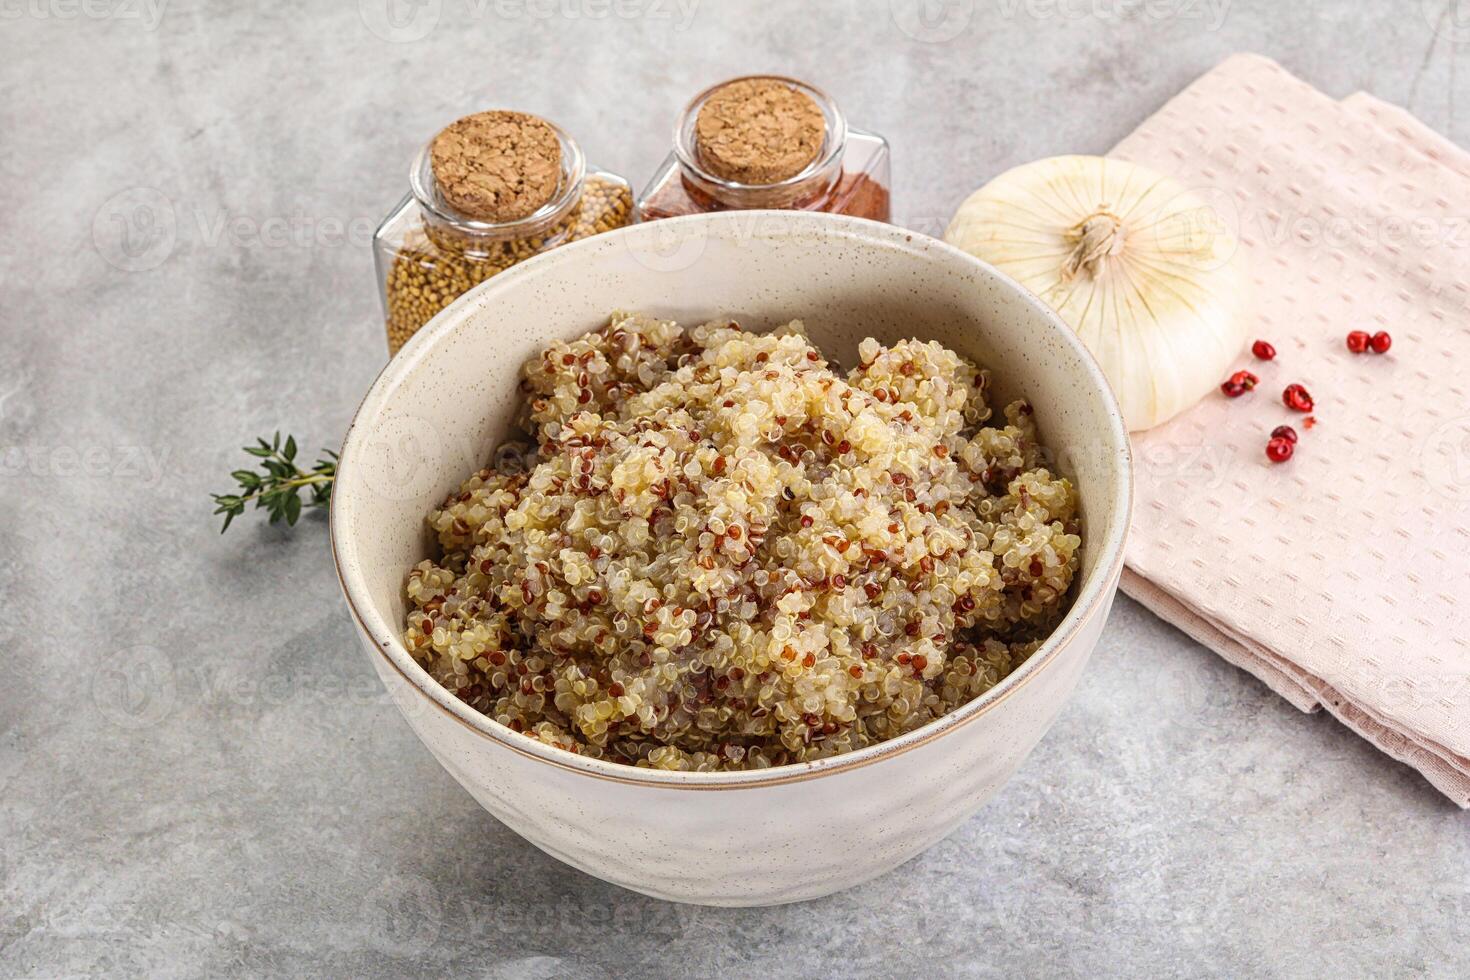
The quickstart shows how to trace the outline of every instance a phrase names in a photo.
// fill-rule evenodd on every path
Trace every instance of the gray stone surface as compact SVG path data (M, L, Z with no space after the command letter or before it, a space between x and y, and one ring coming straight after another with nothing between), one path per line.
M607 886L546 858L488 817L427 755L379 692L340 602L319 518L286 533L247 520L220 538L207 504L253 434L288 427L310 448L334 446L384 355L366 235L402 191L411 154L439 125L469 109L505 104L550 115L579 136L594 161L642 181L661 160L677 106L711 80L750 70L790 71L834 91L857 124L887 134L895 146L897 219L932 233L967 191L1009 165L1058 152L1102 152L1190 80L1236 49L1260 50L1334 95L1365 89L1402 104L1462 143L1470 132L1470 93L1454 62L1470 40L1470 9L1440 0L1279 3L1275 0L983 0L937 4L923 21L905 3L666 2L577 0L427 0L392 28L380 0L335 5L174 0L161 8L103 0L15 0L0 9L0 596L0 975L116 974L611 975L901 973L956 975L1467 975L1470 847L1466 819L1420 779L1325 718L1302 715L1132 603L1121 600L1081 689L1048 738L989 807L940 846L868 888L796 907L732 912L665 905Z

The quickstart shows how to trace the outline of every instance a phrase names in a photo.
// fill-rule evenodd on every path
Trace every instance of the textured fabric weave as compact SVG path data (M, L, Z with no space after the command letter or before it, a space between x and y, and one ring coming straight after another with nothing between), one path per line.
M1238 234L1253 290L1251 337L1268 339L1279 351L1275 362L1258 362L1243 350L1237 365L1260 375L1260 387L1238 400L1215 395L1166 425L1134 437L1138 494L1123 590L1305 711L1325 708L1391 756L1413 766L1460 806L1470 808L1470 236L1470 155L1403 111L1362 93L1338 103L1261 57L1239 54L1198 80L1121 143L1111 154L1170 174L1197 191ZM1275 466L1263 454L1270 430L1285 422L1301 436L1292 461ZM1351 329L1391 332L1394 345L1388 355L1351 354L1343 342ZM1291 382L1303 383L1316 399L1315 428L1281 404L1281 391Z

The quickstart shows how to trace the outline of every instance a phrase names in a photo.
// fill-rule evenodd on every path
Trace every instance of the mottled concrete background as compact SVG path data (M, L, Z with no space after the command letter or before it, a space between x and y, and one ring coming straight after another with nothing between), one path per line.
M1337 976L1470 974L1470 823L1422 781L1325 718L1302 715L1132 603L1121 600L1081 689L1047 739L984 813L924 856L866 889L795 907L735 912L668 906L603 884L548 859L489 818L423 750L383 697L351 635L318 518L286 533L247 519L220 538L206 495L225 488L246 439L282 426L311 449L335 445L384 356L367 237L403 191L411 155L436 128L466 111L502 104L546 114L578 136L595 162L644 181L663 157L676 108L697 89L735 72L792 72L835 92L854 123L886 134L894 144L897 220L933 233L966 192L1004 168L1048 154L1104 151L1186 83L1235 50L1259 50L1336 96L1367 88L1464 143L1470 136L1470 65L1470 3L1441 0L971 0L917 4L613 0L386 0L326 4L105 0L0 0L0 596L0 975L489 975L493 977L860 974Z

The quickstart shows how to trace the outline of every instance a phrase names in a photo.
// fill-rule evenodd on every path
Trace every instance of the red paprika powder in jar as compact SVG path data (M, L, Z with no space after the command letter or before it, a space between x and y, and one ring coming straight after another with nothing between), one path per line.
M890 220L890 169L888 144L883 137L849 127L834 101L820 90L794 79L777 76L750 76L727 81L704 91L686 106L674 131L674 149L637 200L638 216L643 220L735 209L780 209L825 211L884 221Z

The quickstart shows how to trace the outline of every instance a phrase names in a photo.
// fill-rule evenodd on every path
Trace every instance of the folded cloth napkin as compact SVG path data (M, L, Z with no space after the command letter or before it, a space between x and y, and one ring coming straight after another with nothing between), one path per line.
M1239 400L1214 395L1162 427L1134 436L1138 488L1123 590L1305 711L1325 708L1384 752L1414 767L1460 806L1470 808L1470 155L1395 107L1362 94L1336 102L1264 58L1240 54L1200 78L1120 144L1111 154L1172 175L1194 189L1237 232L1253 285L1251 337L1269 340L1279 352L1275 362L1257 362L1244 350L1238 365L1260 375L1260 387ZM1390 331L1394 345L1387 355L1351 354L1343 339L1353 329ZM1271 429L1291 423L1300 435L1293 460L1273 465L1263 453ZM1282 404L1280 393L1292 382L1304 384L1315 399L1314 426Z

